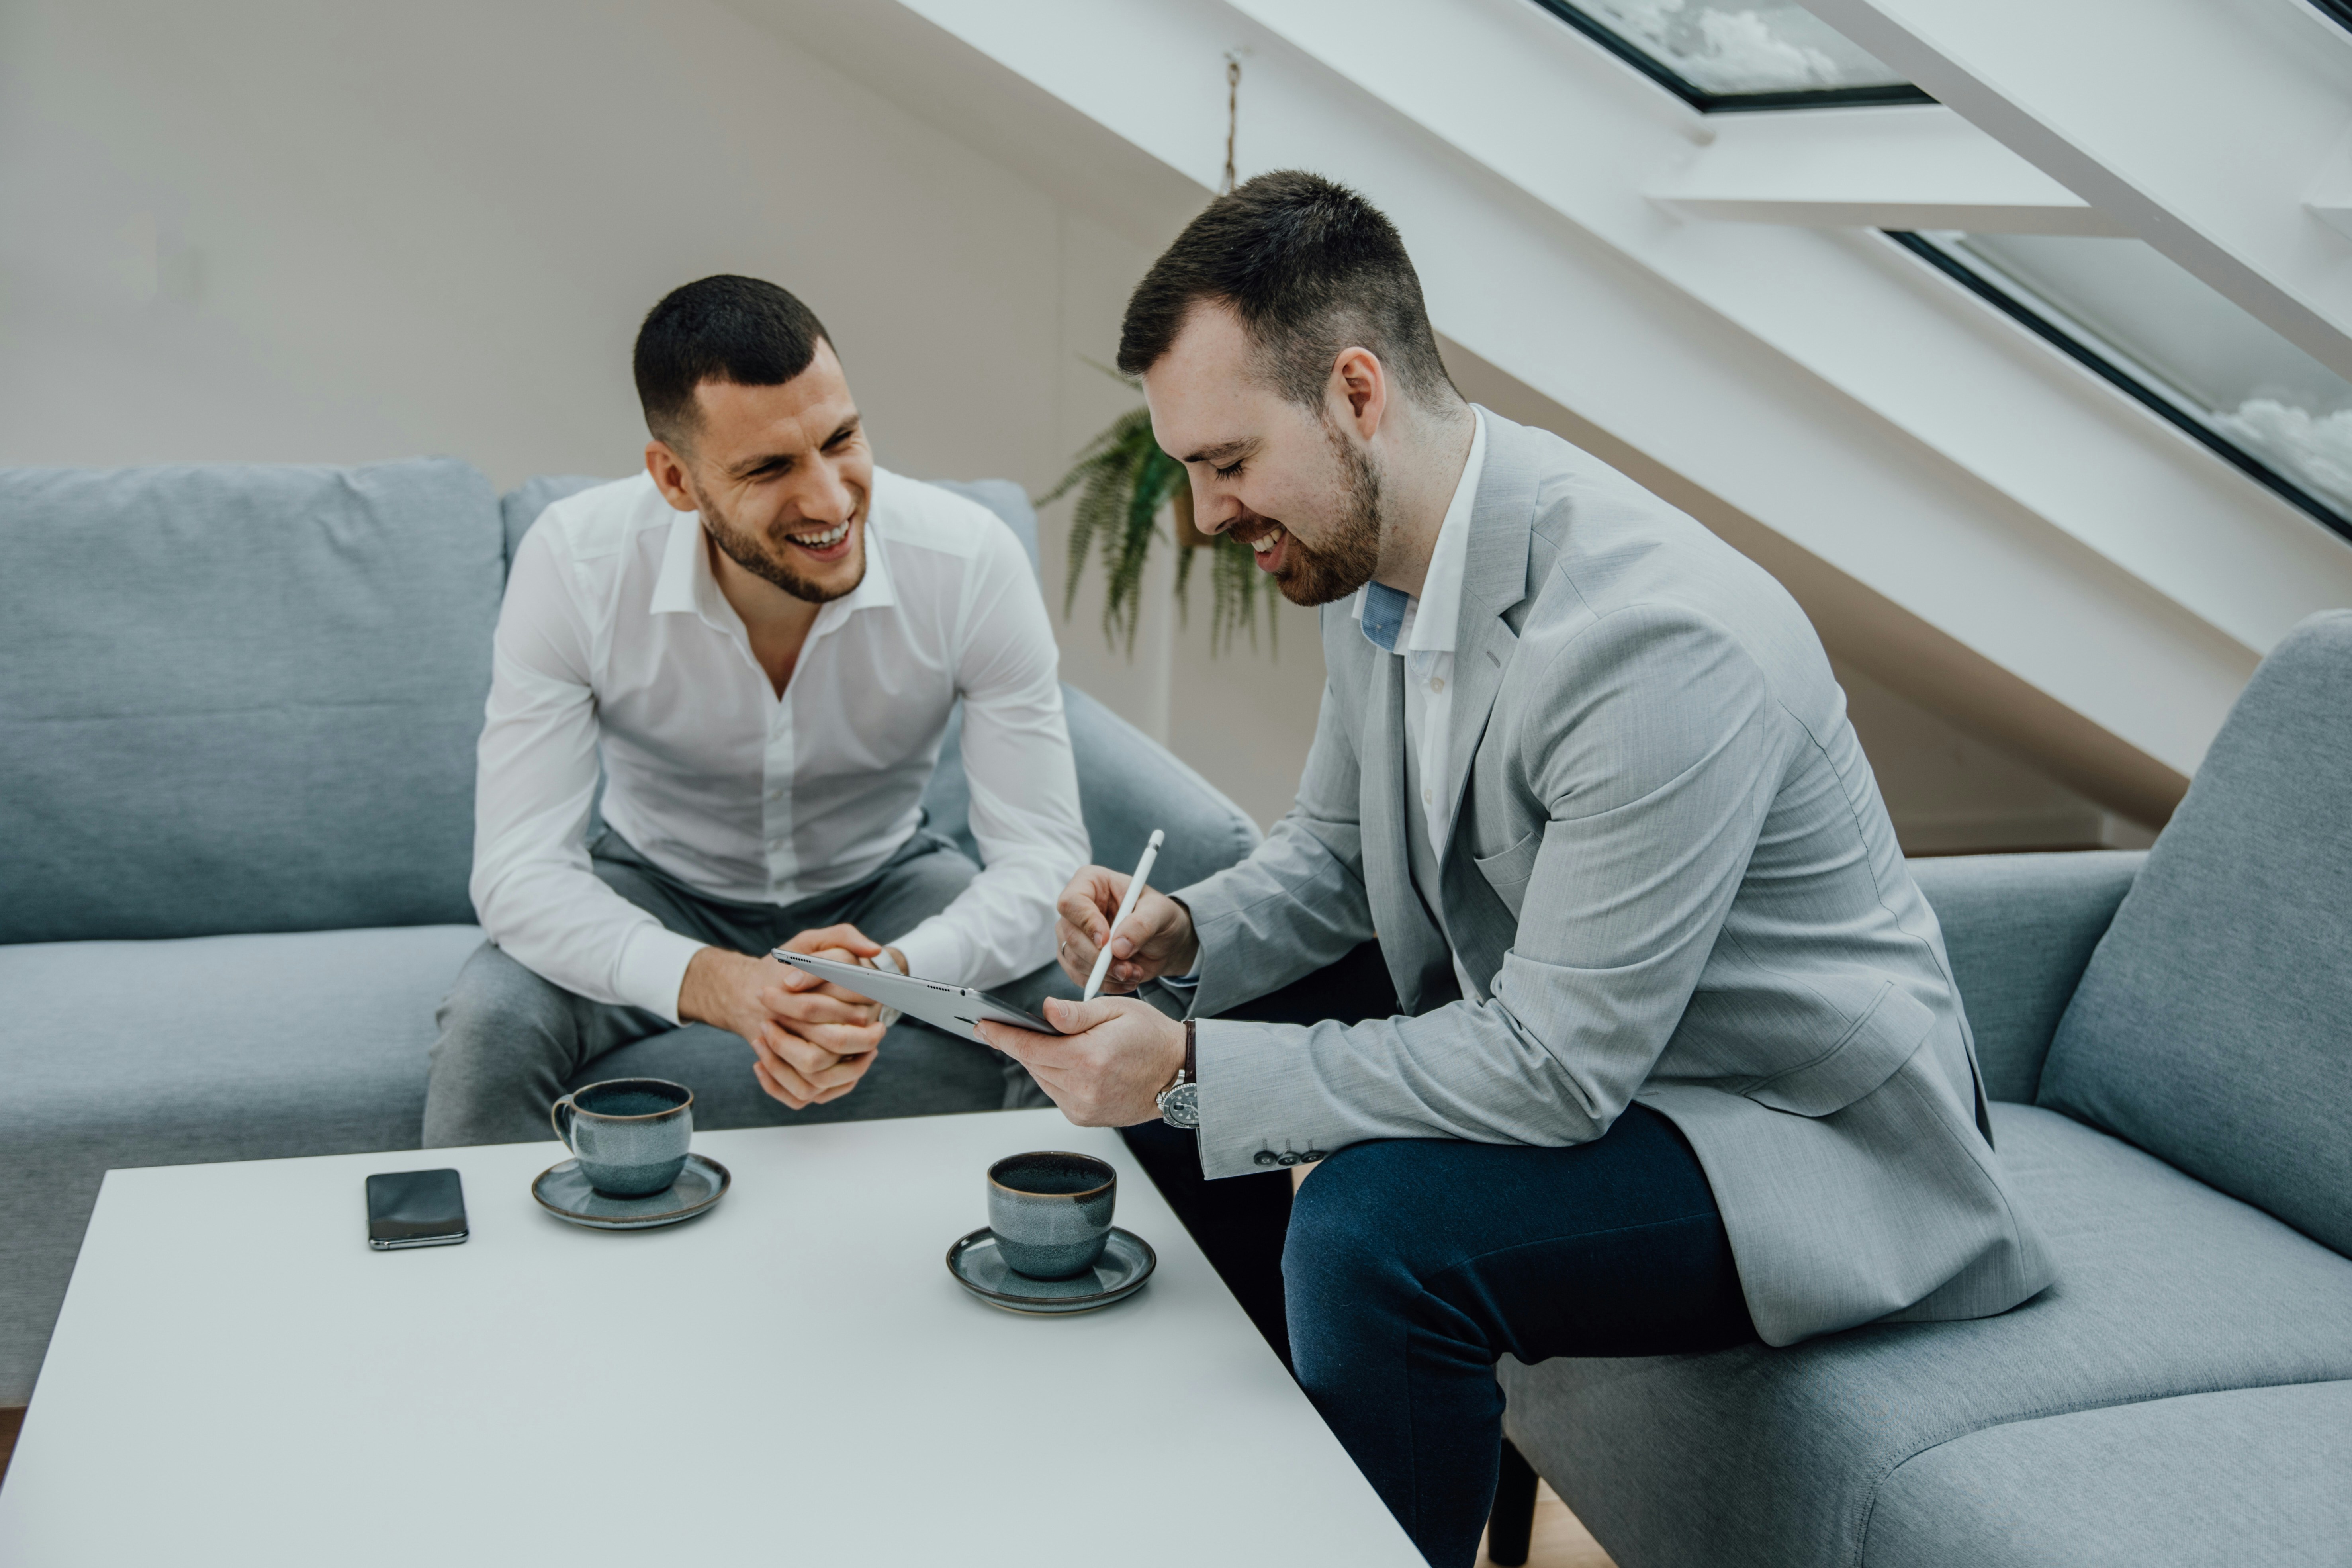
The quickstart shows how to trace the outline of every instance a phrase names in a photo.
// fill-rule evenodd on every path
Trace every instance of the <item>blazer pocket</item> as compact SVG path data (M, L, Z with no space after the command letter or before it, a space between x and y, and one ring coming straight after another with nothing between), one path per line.
M1935 1012L1888 981L1862 1017L1830 1048L1809 1061L1757 1080L1740 1091L1748 1098L1772 1108L1809 1117L1826 1116L1849 1106L1879 1088L1915 1054L1936 1026Z
M1492 889L1500 893L1520 887L1530 879L1543 842L1544 826L1538 825L1507 847L1490 856L1475 858L1473 862Z

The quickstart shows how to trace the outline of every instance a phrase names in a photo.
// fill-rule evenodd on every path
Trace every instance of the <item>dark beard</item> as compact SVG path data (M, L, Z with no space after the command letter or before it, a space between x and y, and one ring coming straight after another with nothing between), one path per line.
M1368 454L1357 450L1327 418L1326 428L1346 479L1343 511L1330 542L1311 551L1292 532L1286 549L1291 558L1275 579L1281 593L1295 605L1311 606L1332 603L1351 595L1370 582L1377 567L1381 531L1380 477Z
M704 527L717 547L740 566L804 603L821 604L847 595L863 583L865 539L859 538L860 569L856 578L837 587L811 581L793 569L783 559L771 553L761 539L739 529L696 489L695 498ZM790 545L779 545L776 550L790 550Z

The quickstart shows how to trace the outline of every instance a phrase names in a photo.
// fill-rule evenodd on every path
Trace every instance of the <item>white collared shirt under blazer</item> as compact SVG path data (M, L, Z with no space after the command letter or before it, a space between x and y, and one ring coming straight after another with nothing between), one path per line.
M961 746L982 872L945 910L907 931L866 933L904 950L912 973L987 987L1050 962L1055 900L1088 854L1049 622L1027 555L1005 523L976 501L877 468L866 526L866 574L856 590L821 607L782 697L775 694L713 572L698 515L673 510L646 475L597 487L550 506L518 547L497 632L493 680L479 753L473 900L488 934L518 961L581 996L637 1006L674 1021L685 968L699 946L609 889L593 872L583 837L602 767L604 820L657 868L714 900L781 906L857 883L885 864L921 826L920 803L955 702L964 703Z
M2034 1295L2054 1278L2052 1251L2006 1182L1992 1146L1973 1048L1936 917L1912 880L1823 651L1807 618L1776 581L1690 519L1567 442L1483 412L1487 444L1465 558L1439 805L1446 826L1431 888L1416 886L1406 835L1423 828L1421 802L1406 800L1403 660L1371 645L1342 602L1322 613L1328 689L1296 805L1249 860L1181 891L1202 942L1196 1011L1202 1168L1212 1178L1257 1170L1256 1155L1400 1137L1561 1146L1599 1138L1634 1100L1673 1120L1696 1150L1719 1205L1755 1326L1774 1345L1875 1320L1989 1316ZM1215 1015L1330 963L1377 932L1405 1012L1387 1021L1298 1026L1216 1020Z

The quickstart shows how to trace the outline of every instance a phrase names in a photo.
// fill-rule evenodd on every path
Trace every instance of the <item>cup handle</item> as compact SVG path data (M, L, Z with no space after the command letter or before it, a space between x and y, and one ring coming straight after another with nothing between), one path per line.
M577 1110L572 1094L567 1093L558 1098L551 1106L550 1114L551 1123L560 1142L576 1157L577 1152L571 1141L570 1114Z

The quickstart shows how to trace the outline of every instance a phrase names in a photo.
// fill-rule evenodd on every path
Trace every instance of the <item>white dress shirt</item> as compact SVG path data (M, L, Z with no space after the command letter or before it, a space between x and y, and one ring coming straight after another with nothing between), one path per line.
M913 974L987 987L1013 978L1051 960L1055 899L1088 854L1057 678L1057 649L1030 563L1011 530L978 502L876 468L866 529L866 572L857 589L821 608L780 699L713 574L698 514L674 511L645 474L583 491L547 509L516 552L497 633L493 680L479 752L473 900L488 934L518 961L575 994L675 1018L684 971L701 945L623 899L593 875L583 837L602 764L604 820L656 868L715 900L782 906L858 882L885 864L914 833L953 703L964 700L961 754L971 790L971 828L985 869L947 909L907 931L866 933L903 952Z
M1486 430L1484 416L1473 405L1475 426L1472 446L1435 542L1420 596L1408 596L1373 584L1358 592L1352 612L1370 641L1405 660L1405 719L1408 744L1413 747L1427 835L1434 856L1443 860L1449 802L1440 795L1446 775L1453 679L1462 586L1473 509L1486 456ZM1388 631L1378 605L1367 621L1367 599L1376 592L1388 599L1390 610L1402 599L1402 613L1386 642L1380 634Z

